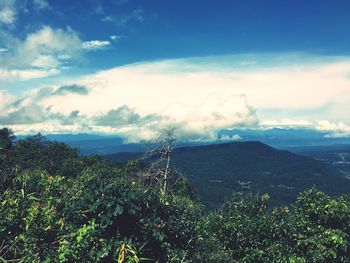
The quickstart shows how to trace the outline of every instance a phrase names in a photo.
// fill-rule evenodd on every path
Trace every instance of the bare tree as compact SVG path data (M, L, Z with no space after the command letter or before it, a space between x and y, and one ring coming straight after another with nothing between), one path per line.
M160 193L161 195L165 196L167 192L168 188L168 183L171 172L171 156L172 152L176 145L177 141L177 137L174 128L169 128L161 130L160 135L156 138L150 142L148 144L147 150L143 158L143 160L149 163L148 169L142 174L143 180L147 180L150 182L156 181L159 187Z

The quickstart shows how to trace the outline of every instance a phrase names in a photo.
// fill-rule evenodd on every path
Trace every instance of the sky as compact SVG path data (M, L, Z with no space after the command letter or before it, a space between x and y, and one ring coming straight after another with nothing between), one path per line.
M175 127L179 136L185 140L215 140L220 130L239 128L268 129L274 127L293 127L328 131L332 136L350 137L350 1L344 0L240 0L83 0L0 0L0 126L10 127L16 134L49 133L103 133L120 135L129 143L151 138L160 128Z

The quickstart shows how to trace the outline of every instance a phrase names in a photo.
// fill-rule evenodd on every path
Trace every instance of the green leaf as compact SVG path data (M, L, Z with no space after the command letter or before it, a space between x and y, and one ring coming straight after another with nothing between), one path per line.
M118 205L117 205L114 210L113 215L115 216L120 215L124 212L124 208L122 206Z

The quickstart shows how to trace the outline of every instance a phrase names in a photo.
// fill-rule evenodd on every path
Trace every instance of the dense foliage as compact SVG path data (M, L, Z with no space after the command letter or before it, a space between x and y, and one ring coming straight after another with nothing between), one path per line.
M337 198L333 198L313 188L300 194L293 206L276 208L269 207L269 195L238 194L216 211L210 212L205 211L186 180L174 174L169 177L167 192L161 191L153 179L145 176L148 168L134 161L124 164L108 162L98 157L79 157L76 151L61 143L48 141L39 134L13 143L13 136L10 130L2 129L0 133L0 262L201 262L350 262L350 198L346 196Z

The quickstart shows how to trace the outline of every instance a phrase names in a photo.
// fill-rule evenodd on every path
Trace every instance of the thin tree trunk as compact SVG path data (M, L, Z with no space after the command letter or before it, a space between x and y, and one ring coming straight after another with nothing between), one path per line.
M170 153L167 153L167 162L165 171L164 176L163 192L165 194L166 194L167 188L167 182L169 170L170 164Z

